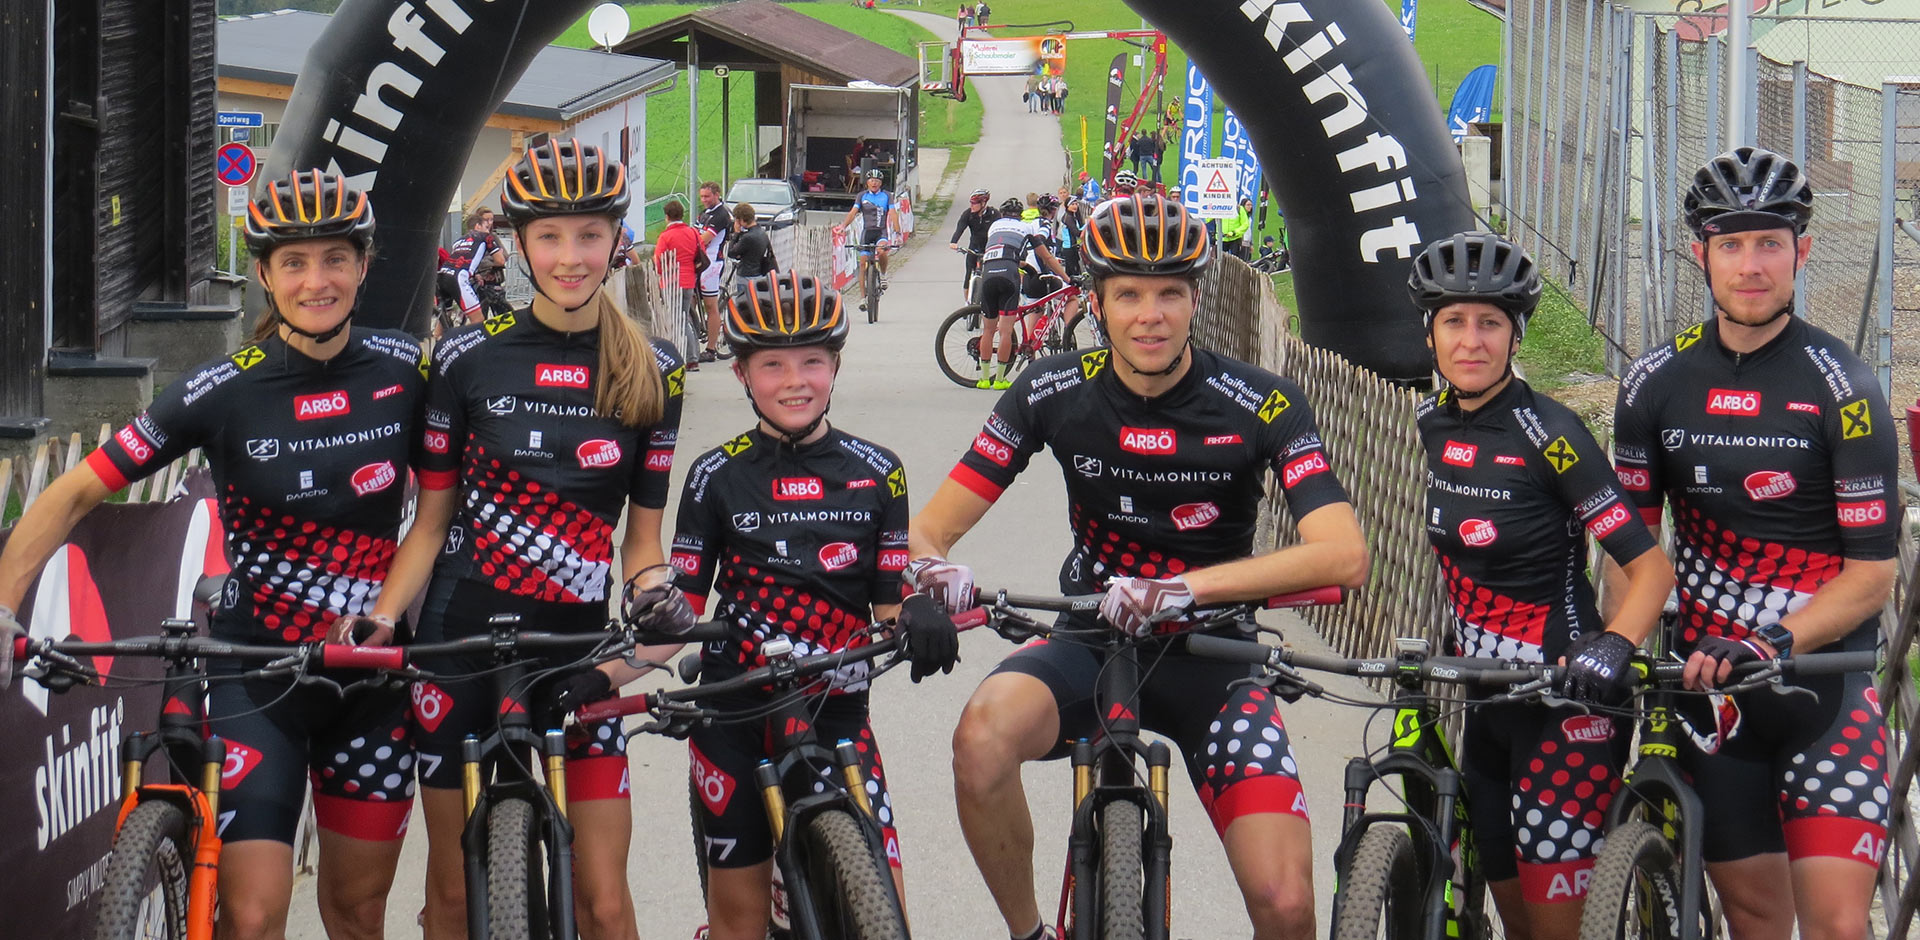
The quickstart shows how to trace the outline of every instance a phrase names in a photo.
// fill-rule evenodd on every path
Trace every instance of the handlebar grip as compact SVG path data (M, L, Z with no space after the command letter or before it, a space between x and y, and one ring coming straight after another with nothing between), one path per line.
M1274 609L1339 605L1344 603L1348 596L1348 589L1340 585L1328 585L1306 590L1277 595L1267 598L1263 603L1264 609Z
M17 663L23 662L26 658L28 654L29 637L21 635L13 638L12 642L13 646L13 660Z
M650 711L652 700L650 695L643 693L634 695L605 700L588 704L575 711L575 718L582 723L593 723L629 715L645 713Z
M1878 653L1875 649L1851 651L1817 652L1788 657L1784 662L1787 672L1798 675L1817 675L1850 672L1864 672L1873 670L1878 664Z
M1187 637L1187 650L1194 655L1217 660L1255 664L1269 664L1277 650L1260 643L1205 634L1193 634Z
M406 664L406 648L393 646L373 647L329 643L322 646L321 655L322 665L329 668L402 669Z

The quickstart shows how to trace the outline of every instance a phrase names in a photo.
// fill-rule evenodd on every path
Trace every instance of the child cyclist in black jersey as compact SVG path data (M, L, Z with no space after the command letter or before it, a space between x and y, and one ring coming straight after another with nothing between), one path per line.
M248 207L244 231L268 305L249 344L187 372L85 461L56 480L17 523L0 562L0 689L6 683L16 607L41 569L82 516L129 483L151 475L194 448L202 448L212 471L231 570L212 622L212 635L239 643L303 643L319 640L338 615L366 613L379 595L396 548L424 383L419 346L403 333L349 327L372 250L374 223L370 200L337 177L314 169L271 181ZM293 886L295 833L310 774L320 850L316 895L322 923L332 937L379 937L413 795L413 759L404 694L365 690L345 699L283 678L208 683L208 730L228 741L221 795L218 929L225 939L285 936ZM215 675L240 669L216 664Z
M1520 248L1492 233L1464 233L1437 240L1417 256L1408 282L1413 302L1423 311L1437 368L1447 385L1419 405L1416 419L1427 456L1427 534L1440 564L1454 617L1450 654L1570 665L1565 695L1590 705L1613 705L1626 686L1630 655L1652 630L1674 580L1668 563L1582 421L1564 405L1535 393L1511 368L1542 287L1536 266ZM1504 703L1469 710L1461 749L1471 823L1484 872L1508 936L1545 940L1576 937L1589 876L1601 844L1605 812L1618 788L1631 732L1608 715L1580 706ZM1587 573L1586 540L1590 534L1629 574L1624 595L1612 620L1601 619Z
M682 362L672 345L648 338L603 292L631 196L622 166L578 141L556 141L529 150L507 177L502 206L522 248L537 295L529 307L452 332L436 347L423 433L423 468L416 519L395 561L392 585L375 614L394 616L427 584L418 638L427 642L485 633L490 615L518 613L527 629L579 633L605 629L610 586L617 589L613 538L624 521L619 562L626 577L663 562L660 534L681 405ZM626 867L632 824L624 738L612 722L574 729L568 743L569 818L574 827L576 912L581 933L590 940L638 936ZM465 935L459 741L491 728L495 706L486 677L416 686L414 710L429 844L424 932L431 939ZM589 669L558 678L550 695L536 685L529 702L560 702L554 712L610 691L608 674ZM669 587L658 626L688 628L692 615ZM440 675L477 674L488 664L486 657L424 664Z
M908 508L904 467L895 453L827 424L826 414L849 328L838 293L812 277L792 273L755 279L729 300L724 331L736 357L733 368L759 421L755 426L699 457L691 467L678 510L671 558L678 585L703 613L710 590L718 595L712 618L737 626L736 636L703 649L702 681L717 681L765 663L759 651L769 639L785 637L802 656L866 644L869 623L898 616L907 638L913 678L951 669L958 656L954 625L922 594L902 599L901 573L906 564ZM688 740L693 779L733 782L699 787L711 940L759 940L767 935L773 844L767 819L752 787L753 769L767 755L765 726L746 722L703 725ZM881 788L872 798L898 885L901 877L893 811L868 717L867 668L863 663L834 674L834 687L820 700L816 723L821 741L853 740L861 753L865 778ZM765 696L745 695L715 707L743 711L765 704Z

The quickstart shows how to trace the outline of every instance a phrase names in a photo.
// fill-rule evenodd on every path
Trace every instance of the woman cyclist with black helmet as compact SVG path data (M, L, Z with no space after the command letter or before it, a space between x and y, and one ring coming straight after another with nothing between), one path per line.
M619 562L627 579L664 561L659 537L681 407L682 362L670 343L649 339L603 292L631 195L623 168L594 147L570 140L546 143L526 153L508 176L501 208L514 229L536 291L531 306L454 331L436 347L425 415L419 507L376 615L394 616L426 585L419 638L428 642L485 633L490 615L520 613L526 627L566 633L604 630L609 593L617 589L613 537L624 522ZM574 827L576 909L582 934L594 939L638 936L625 865L632 827L624 744L616 723L571 729L568 745L569 818ZM494 702L486 678L422 685L414 692L429 845L425 927L428 938L463 936L465 930L459 742L492 727ZM556 701L554 713L611 691L609 673L588 669L556 679L549 697L537 686L528 701ZM658 629L688 628L693 616L670 588L648 598ZM485 656L426 664L437 675L469 675L485 670Z
M0 634L41 567L83 515L128 483L151 475L194 448L202 448L210 464L232 568L212 621L213 635L243 644L321 641L336 616L365 613L378 598L396 547L424 382L420 349L406 334L350 326L373 246L374 222L370 200L338 177L313 169L268 182L247 209L244 231L268 305L247 345L187 372L81 464L54 481L16 525L0 562ZM335 937L378 937L414 790L405 694L360 691L346 700L282 678L208 683L208 729L227 740L229 761L221 795L223 845L219 871L219 926L223 938L284 935L293 885L293 842L310 773L320 852L317 898L323 925Z
M1419 405L1416 417L1427 460L1428 535L1441 567L1455 619L1450 654L1569 665L1566 696L1589 705L1611 705L1626 689L1629 657L1654 626L1674 581L1666 561L1583 422L1568 407L1533 391L1511 366L1542 290L1538 269L1524 251L1494 233L1464 233L1437 240L1416 258L1408 281L1412 300L1422 312L1444 387ZM1630 732L1584 707L1506 703L1468 711L1462 746L1469 815L1484 873L1508 934L1542 940L1577 936L1586 882L1600 847L1604 812L1620 782ZM1586 540L1590 534L1629 574L1626 592L1611 621L1600 618L1587 574Z
M954 625L921 594L902 604L901 571L905 568L908 508L904 467L894 452L833 427L825 420L849 327L838 292L811 277L791 273L757 279L729 301L724 332L736 356L733 367L757 419L755 426L701 456L692 464L677 515L671 556L677 583L696 610L705 612L710 589L717 597L712 617L736 626L736 638L704 648L701 681L717 681L766 664L760 651L772 638L788 639L797 655L812 655L864 644L869 623L899 616L916 682L934 671L948 672L958 657ZM701 819L708 884L709 936L718 940L759 940L767 935L774 844L763 808L744 791L717 798L704 791L695 808ZM871 797L899 887L900 871L893 810L868 717L867 667L863 664L836 673L833 687L819 704L816 725L822 741L855 740L861 754L864 778L880 788ZM701 726L688 739L694 779L729 778L744 785L766 753L766 728L747 722ZM714 707L747 712L766 703L765 696L749 695Z

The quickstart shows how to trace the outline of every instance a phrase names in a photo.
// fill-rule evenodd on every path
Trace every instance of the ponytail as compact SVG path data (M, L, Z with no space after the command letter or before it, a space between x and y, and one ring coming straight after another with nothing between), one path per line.
M603 287L592 302L597 305L596 321L600 336L598 370L599 379L595 391L595 409L604 415L615 416L622 425L629 428L646 426L659 422L665 411L665 389L649 338L641 327L618 308Z

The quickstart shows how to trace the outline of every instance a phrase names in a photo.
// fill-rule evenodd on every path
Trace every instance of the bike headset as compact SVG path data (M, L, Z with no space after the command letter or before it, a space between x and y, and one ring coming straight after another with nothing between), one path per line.
M243 232L248 248L264 271L272 250L289 243L319 239L344 239L355 245L363 260L371 254L375 224L367 194L348 188L343 177L316 170L292 172L288 179L269 181L259 196L249 203ZM345 318L328 330L313 332L294 325L280 310L263 274L262 279L269 309L289 331L323 344L348 329L359 301L359 284Z
M1507 347L1503 374L1486 388L1470 393L1453 387L1456 399L1469 401L1482 397L1513 375L1513 348L1523 341L1526 327L1539 301L1542 285L1538 268L1526 252L1497 234L1488 232L1463 232L1431 242L1415 259L1408 278L1408 290L1413 303L1422 310L1423 322L1431 346L1434 315L1443 308L1456 303L1487 303L1505 311L1514 326L1514 342Z
M752 352L763 349L823 347L833 354L836 366L850 330L838 291L811 276L790 272L785 275L766 275L749 280L746 291L729 295L723 333L741 369ZM756 417L777 432L782 443L794 448L813 433L824 421L831 406L831 392L819 415L804 427L793 431L776 423L764 413L748 388L747 397Z
M1796 240L1805 234L1813 210L1812 190L1803 172L1789 159L1766 149L1744 146L1714 157L1698 170L1684 198L1685 218L1696 240L1705 245L1713 236L1790 227L1796 238L1795 273L1800 269ZM1757 326L1765 326L1794 311L1796 298L1790 293L1787 303ZM1710 252L1702 251L1702 267L1711 294Z
M1102 280L1112 276L1181 277L1192 281L1196 314L1199 306L1199 280L1214 258L1203 223L1177 203L1157 194L1135 194L1105 201L1095 211L1082 232L1080 248L1084 265L1093 277L1096 302ZM1179 368L1191 343L1191 330L1184 344L1165 368L1150 372L1143 370L1113 347L1113 352L1138 375L1167 376ZM1107 334L1104 310L1096 303L1100 325Z
M526 152L507 176L501 207L519 240L531 222L544 218L581 215L606 217L614 228L601 285L612 275L614 258L618 254L620 225L631 205L631 194L624 166L606 160L599 147L571 139L544 143ZM537 293L559 306L544 290L522 251L522 267ZM561 308L569 314L592 302L597 292L579 305Z

